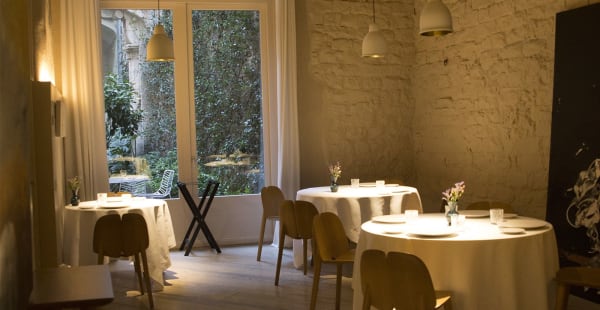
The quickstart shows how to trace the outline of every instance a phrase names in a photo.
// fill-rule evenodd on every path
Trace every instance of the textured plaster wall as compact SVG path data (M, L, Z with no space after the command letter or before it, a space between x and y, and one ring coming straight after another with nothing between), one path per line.
M415 168L417 173L416 183L427 209L436 210L440 204L440 192L457 181L464 180L468 186L462 204L480 200L498 200L511 203L519 213L541 218L545 216L548 175L553 84L555 13L579 6L587 5L590 1L536 0L521 1L477 0L445 0L453 15L455 33L441 38L418 38L416 42L416 62L412 78L415 97L415 110L413 126Z
M443 0L452 13L455 33L444 37L421 37L417 35L418 15L426 0L375 1L377 22L384 31L390 50L388 57L378 60L360 58L361 42L370 22L371 4L365 1L321 0L297 1L299 119L301 156L302 187L327 185L326 163L339 159L344 166L343 181L356 176L364 180L396 177L418 188L426 211L436 211L440 209L441 192L455 182L464 180L468 186L461 205L484 199L505 201L512 204L519 213L541 218L545 216L553 84L555 16L558 12L595 3L595 0Z
M372 6L370 2L360 1L341 1L304 0L295 2L297 6L298 88L302 187L328 185L327 164L339 160L343 167L341 182L349 185L349 179L357 177L364 181L373 181L377 178L391 178L409 181L414 178L412 133L411 126L414 110L414 100L411 90L411 68L415 59L415 50L413 30L413 5L408 1L378 1L376 7L376 20L388 41L389 55L382 59L367 59L361 57L361 44L372 18Z

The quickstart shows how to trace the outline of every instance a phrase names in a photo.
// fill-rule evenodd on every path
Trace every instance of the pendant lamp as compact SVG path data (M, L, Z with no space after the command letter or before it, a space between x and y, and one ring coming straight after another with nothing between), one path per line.
M420 18L420 35L427 36L439 36L448 34L453 32L452 19L449 9L443 4L441 0L428 0L421 13Z
M146 61L174 61L174 53L173 44L172 40L168 37L162 24L159 21L155 26L152 36L148 42L146 50ZM160 0L158 0L157 16L160 9Z
M377 58L384 57L387 50L387 45L382 33L379 29L375 22L375 0L373 0L372 11L373 22L369 26L369 31L363 39L362 46L362 57L368 57Z

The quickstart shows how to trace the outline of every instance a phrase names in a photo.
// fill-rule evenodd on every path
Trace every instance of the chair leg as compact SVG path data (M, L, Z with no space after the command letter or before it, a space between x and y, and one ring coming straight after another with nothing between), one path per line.
M570 292L570 286L564 283L558 283L557 286L556 299L555 310L566 310L567 308L568 300Z
M139 288L140 286L140 291L143 296L144 293L144 287L142 279L142 271L140 265L140 258L139 253L135 253L133 257L134 257L134 269L138 280Z
M141 255L143 267L144 275L144 279L146 283L146 288L148 292L148 296L150 309L154 309L154 304L153 300L151 282L150 278L148 265L147 261L147 257L145 251L141 251Z
M314 310L316 306L316 301L318 293L318 288L320 279L321 261L319 257L315 255L314 260L314 270L313 283L311 297L310 310ZM314 248L313 251L317 251Z
M343 264L341 263L337 263L336 266L336 310L340 310L341 290L342 270Z
M278 251L277 264L276 269L275 286L278 286L280 274L281 264L283 253L284 241L285 235L281 229L280 230L279 242Z
M264 234L266 222L266 218L264 214L263 214L261 222L261 226L259 238L257 254L257 261L260 261L261 259L261 255L264 238Z
M307 253L308 239L304 239L302 240L303 244L303 261L304 275L308 274L307 273Z

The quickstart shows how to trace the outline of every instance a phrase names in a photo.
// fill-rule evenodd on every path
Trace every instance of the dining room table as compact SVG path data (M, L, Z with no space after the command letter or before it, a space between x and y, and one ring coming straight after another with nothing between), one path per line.
M362 224L358 242L352 276L353 298L353 309L361 309L363 300L360 269L362 251L369 249L378 249L387 252L403 252L417 255L428 268L435 290L451 290L454 309L469 310L488 309L535 309L546 310L552 308L555 287L553 279L559 267L557 246L553 226L545 221L509 213L497 224L491 224L488 210L464 210L461 217L450 226L444 213L426 213L410 219L402 215L379 216Z
M101 217L108 214L114 214L137 213L142 215L148 228L149 246L146 250L150 277L153 281L153 290L162 290L164 285L164 272L171 266L170 249L177 245L168 205L165 200L155 199L147 199L143 197L126 198L122 197L108 197L106 201L83 201L77 206L68 205L64 207L63 214L64 229L63 234L63 259L65 264L73 266L96 265L99 258L93 250L93 236L95 223Z
M358 243L360 228L363 223L370 220L374 217L391 214L400 214L407 210L415 210L422 212L421 200L418 190L414 187L391 183L377 186L375 182L362 182L357 186L343 185L339 186L337 192L332 192L329 186L307 188L297 191L296 200L308 201L314 204L319 212L331 212L337 215L342 222L346 235L351 242ZM294 261L294 265L297 269L303 265L302 246L302 240L293 240L292 245Z

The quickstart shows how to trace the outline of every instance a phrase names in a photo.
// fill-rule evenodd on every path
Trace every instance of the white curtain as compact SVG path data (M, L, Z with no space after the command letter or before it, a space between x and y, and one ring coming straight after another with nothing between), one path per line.
M102 69L101 65L100 16L99 0L60 0L60 73L58 85L63 97L63 104L68 108L67 130L65 138L65 172L67 177L79 176L82 181L80 196L81 200L88 200L95 199L96 192L108 192L108 180L104 127L104 115Z
M276 45L278 61L277 76L278 127L277 144L277 184L285 194L286 199L295 199L296 193L300 186L300 169L297 112L297 90L296 45L295 6L295 0L276 0Z

